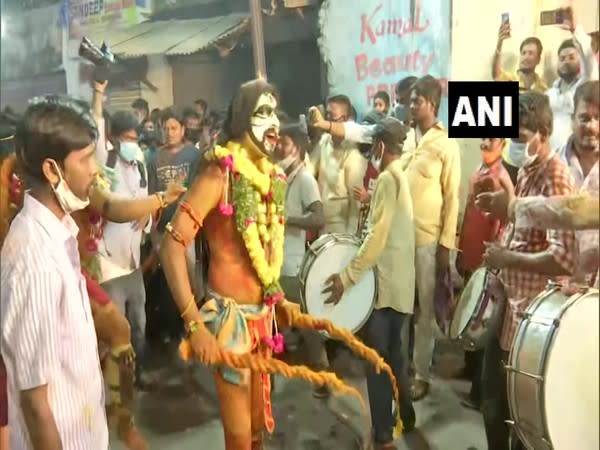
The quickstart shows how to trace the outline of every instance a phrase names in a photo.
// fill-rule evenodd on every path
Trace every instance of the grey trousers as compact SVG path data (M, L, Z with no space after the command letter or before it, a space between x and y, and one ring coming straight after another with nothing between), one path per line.
M136 353L136 360L139 364L143 362L145 347L146 314L145 309L146 295L143 276L140 268L131 274L113 279L101 284L101 287L108 293L115 305L127 318L130 324L131 330L132 344Z
M329 365L328 363L324 345L325 339L318 331L306 329L299 329L298 331L302 339L306 353L306 362L307 366L314 370L318 371L327 369ZM281 276L279 281L287 299L295 303L300 303L301 295L301 284L298 277Z

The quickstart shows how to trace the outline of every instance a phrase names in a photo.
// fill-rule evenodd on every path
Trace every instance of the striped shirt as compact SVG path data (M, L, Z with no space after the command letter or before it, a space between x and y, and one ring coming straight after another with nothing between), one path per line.
M16 450L28 450L32 447L20 403L20 392L47 385L48 400L62 443L63 450L106 450L108 446L108 432L104 404L104 388L98 356L97 341L85 281L81 273L76 237L79 230L68 214L61 222L53 213L27 193L22 211L14 219L1 251L0 319L0 349L7 368L9 420L11 447Z

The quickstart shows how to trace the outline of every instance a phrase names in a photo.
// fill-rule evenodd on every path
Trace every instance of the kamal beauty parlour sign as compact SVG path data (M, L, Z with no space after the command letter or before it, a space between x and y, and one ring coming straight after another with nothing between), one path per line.
M365 114L371 107L374 94L380 90L387 91L393 99L395 84L404 77L412 75L419 77L428 74L440 79L443 90L443 98L439 116L444 120L447 116L446 86L450 71L450 52L451 0L326 0L320 12L321 35L319 44L322 56L328 67L328 81L331 94L345 94L349 96L360 114Z

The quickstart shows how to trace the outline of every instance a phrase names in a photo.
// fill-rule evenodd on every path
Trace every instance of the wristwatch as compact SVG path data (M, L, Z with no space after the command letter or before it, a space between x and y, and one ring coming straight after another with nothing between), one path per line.
M167 201L166 200L166 196L165 192L158 192L155 194L158 199L160 204L160 208L163 209L167 207L168 205Z

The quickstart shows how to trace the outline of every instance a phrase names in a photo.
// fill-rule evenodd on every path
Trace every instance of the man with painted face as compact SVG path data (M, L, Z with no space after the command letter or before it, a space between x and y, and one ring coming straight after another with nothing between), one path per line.
M271 162L279 136L279 121L276 115L278 97L274 88L263 80L255 80L243 84L230 103L221 143L206 154L199 172L173 218L167 225L161 248L161 261L176 304L184 321L188 336L179 348L183 357L196 357L204 364L213 365L227 450L262 449L262 429L273 432L274 424L271 412L269 372L311 379L320 385L333 383L339 390L347 388L333 374L312 372L304 367L291 367L270 358L271 352L282 352L284 344L281 332L291 326L314 328L317 324L314 319L299 312L298 306L286 301L279 280L284 254L284 207L286 192L286 178L283 170ZM201 229L209 249L207 296L201 304L195 299L186 264L186 250ZM377 357L361 346L352 335L329 327L329 332L344 339L374 363Z
M371 154L371 162L380 173L377 180L367 224L366 236L356 256L340 274L333 275L327 280L328 287L325 292L332 293L327 301L336 304L341 300L344 292L360 281L365 272L376 266L378 279L378 295L374 311L366 325L366 343L376 349L394 370L400 390L400 414L406 430L411 431L415 424L415 415L410 394L410 385L402 355L401 332L405 323L413 313L415 282L415 267L413 263L415 256L415 234L412 203L408 182L400 161L403 143L406 138L408 128L395 118L385 118L377 127ZM386 375L368 372L367 380L372 423L377 450L393 448L393 437L394 419L392 413L392 388Z
M557 71L559 77L545 94L549 97L554 116L553 132L551 140L552 149L556 149L565 144L571 133L571 123L574 110L574 95L576 90L580 85L588 80L598 80L598 64L593 51L590 36L586 34L582 27L575 22L575 17L572 7L564 8L565 21L560 27L572 32L572 38L564 41L558 49L558 66Z
M483 264L492 269L498 269L507 294L507 304L500 336L492 338L485 347L482 376L482 408L487 439L489 448L504 450L509 448L509 427L505 421L509 419L505 367L515 334L523 314L539 293L545 290L549 279L559 283L572 274L575 266L575 237L573 231L543 230L533 227L517 228L511 223L504 232L502 244L488 242ZM530 90L520 95L519 101L520 139L526 143L526 159L520 172L515 190L516 197L569 195L575 192L573 178L567 166L550 147L553 119L552 112L547 96Z

